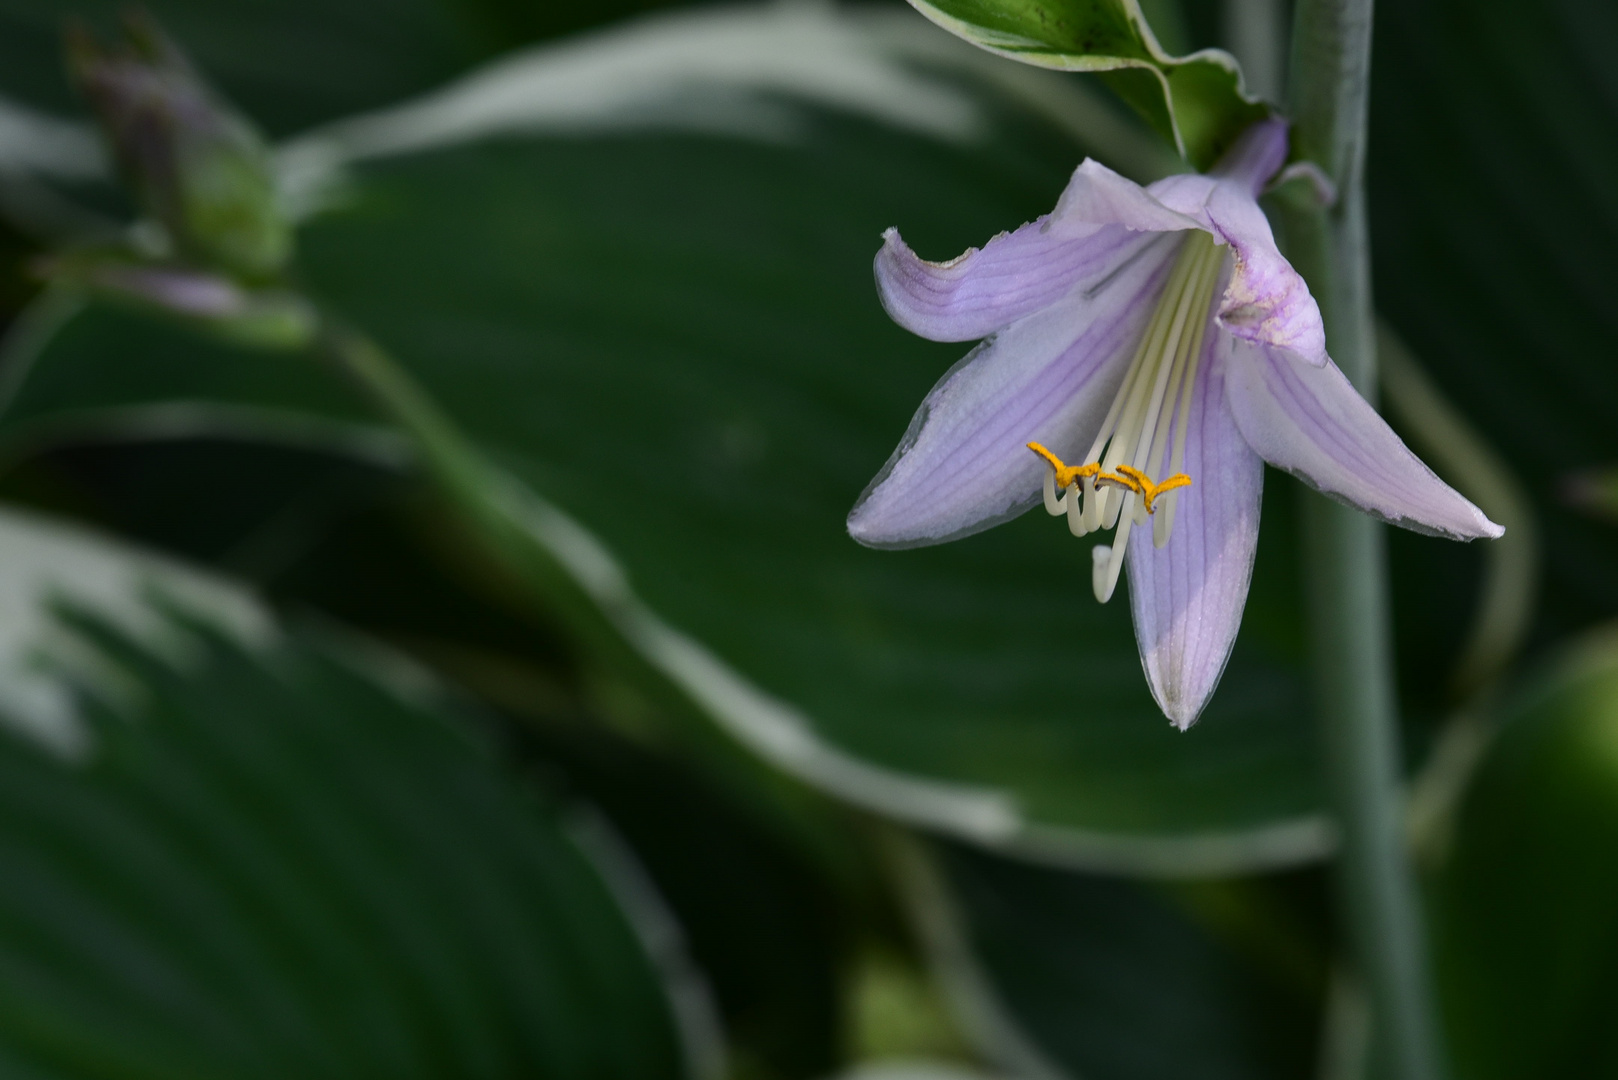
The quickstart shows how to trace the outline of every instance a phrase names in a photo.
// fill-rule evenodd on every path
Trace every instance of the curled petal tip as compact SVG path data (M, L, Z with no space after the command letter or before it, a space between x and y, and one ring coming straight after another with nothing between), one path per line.
M1105 278L1139 252L1143 239L1122 228L1091 230L1080 240L1047 228L1049 216L992 237L980 248L974 247L947 261L935 262L921 258L907 246L896 229L887 229L873 267L882 306L899 325L927 339L941 341L969 341L985 338L1068 297L1079 284Z

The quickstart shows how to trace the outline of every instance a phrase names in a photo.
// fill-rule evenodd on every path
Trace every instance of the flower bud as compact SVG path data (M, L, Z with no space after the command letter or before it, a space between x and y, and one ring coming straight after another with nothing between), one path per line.
M120 168L145 211L160 224L177 259L251 280L272 278L291 257L292 233L278 210L267 148L256 130L217 95L149 17L133 13L126 18L124 39L104 47L82 26L69 28L68 59L76 81L94 108Z
M317 330L317 314L309 303L297 294L275 287L252 288L221 274L182 266L144 263L131 258L126 252L110 250L82 250L50 258L37 268L41 276L95 298L176 318L195 328L240 345L271 350L299 349L309 344Z

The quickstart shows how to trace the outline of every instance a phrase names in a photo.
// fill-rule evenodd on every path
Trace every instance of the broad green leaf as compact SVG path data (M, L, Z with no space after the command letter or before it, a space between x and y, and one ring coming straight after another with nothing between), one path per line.
M192 439L64 447L12 473L1 496L45 500L128 536L248 578L278 607L329 615L430 665L513 719L506 731L513 753L534 763L554 789L603 811L635 852L684 932L689 952L713 990L733 1067L787 1080L819 1080L835 1068L841 1043L837 991L848 939L841 921L845 898L862 887L845 865L860 854L835 814L814 816L828 837L805 837L802 817L780 821L785 808L762 801L778 788L748 756L711 737L696 749L673 741L708 730L648 713L641 701L615 705L551 629L512 606L504 580L480 580L477 552L442 526L442 508L396 473L345 457L274 444ZM841 844L839 860L822 853ZM729 748L721 764L711 756Z
M1264 541L1246 633L1205 722L1182 737L1158 715L1143 684L1125 603L1095 606L1084 589L1085 546L1032 517L945 548L887 554L858 548L842 530L847 509L901 435L918 401L961 349L921 342L889 324L873 296L868 270L882 227L898 223L926 255L947 256L1049 209L1084 148L1024 109L968 81L938 81L964 109L942 114L912 108L916 75L864 51L865 93L881 94L864 119L775 100L767 140L663 132L566 138L510 135L383 157L389 139L410 135L402 113L346 125L325 149L352 156L344 203L304 228L302 277L322 303L376 335L508 480L494 479L484 501L510 507L556 590L544 599L580 618L573 596L742 743L802 780L880 813L1036 855L1114 868L1180 873L1316 858L1326 846L1298 656L1298 617L1282 507ZM23 353L13 355L17 391L0 422L0 438L14 448L86 431L182 431L325 440L340 448L394 447L354 390L304 357L240 354L161 324L94 309L63 324L25 375Z
M981 1053L1011 1075L1094 1080L1177 1080L1188 1075L1213 1080L1291 1080L1312 1074L1326 975L1325 946L1310 882L1264 878L1188 883L1167 887L1037 867L954 845L894 846L895 864L904 897L939 978Z
M844 1018L839 994L854 926L845 925L841 899L802 854L788 847L733 797L671 755L649 751L582 725L566 728L554 726L538 730L532 745L547 768L562 777L567 790L601 808L630 844L681 926L691 957L699 964L722 1016L734 1071L793 1080L823 1080L842 1058Z
M1505 711L1502 730L1469 787L1454 826L1452 846L1434 888L1434 930L1442 992L1458 1074L1485 1080L1516 1080L1555 1075L1611 1076L1618 1067L1618 1047L1610 1021L1618 1000L1618 866L1610 856L1618 842L1618 639L1610 629L1583 643Z
M916 9L942 27L991 52L1024 63L1066 71L1103 72L1112 88L1199 169L1210 168L1248 125L1267 115L1267 106L1245 93L1238 64L1226 52L1209 49L1181 57L1169 56L1149 26L1137 0L909 0Z
M73 531L9 513L0 518L0 586L7 592L0 653L15 674L0 717L33 723L33 735L0 730L0 970L0 1057L8 1074L47 1077L447 1077L521 1075L660 1078L687 1074L687 1060L667 985L647 950L649 900L625 851L599 816L542 799L493 757L477 726L421 676L329 635L277 627L239 594ZM55 729L54 750L36 736Z
M844 816L788 785L710 729L654 712L585 668L554 629L511 602L509 580L489 577L485 557L444 522L443 506L393 471L299 447L214 438L65 446L7 475L0 499L26 497L93 520L100 526L248 578L278 607L329 615L430 665L508 716L512 747L566 793L601 809L630 844L673 913L721 1011L730 1059L740 1072L754 1066L781 1080L819 1080L835 1067L842 1042L837 993L848 943L842 920L851 896L869 892L861 846L851 843Z

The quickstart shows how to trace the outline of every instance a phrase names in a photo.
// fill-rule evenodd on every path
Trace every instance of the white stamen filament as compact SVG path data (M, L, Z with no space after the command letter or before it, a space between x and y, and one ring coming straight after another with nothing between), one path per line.
M1044 506L1051 515L1065 515L1074 536L1117 526L1113 544L1095 546L1091 568L1096 599L1105 603L1114 593L1132 528L1152 518L1154 544L1162 548L1172 533L1178 490L1155 493L1149 516L1146 495L1182 471L1191 404L1208 318L1224 254L1208 233L1193 231L1186 237L1149 323L1085 461L1099 468L1072 480L1058 497L1054 465L1044 483ZM1118 485L1119 466L1137 471L1151 482L1142 490ZM1096 470L1104 480L1112 473L1113 482L1097 484ZM1164 462L1173 430L1172 456Z

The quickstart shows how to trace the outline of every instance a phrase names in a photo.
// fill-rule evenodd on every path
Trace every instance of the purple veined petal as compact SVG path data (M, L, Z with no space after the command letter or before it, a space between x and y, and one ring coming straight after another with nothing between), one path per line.
M1214 691L1231 654L1249 588L1259 527L1263 463L1243 439L1228 408L1214 332L1211 327L1188 422L1184 467L1193 484L1178 491L1173 530L1164 548L1154 547L1149 526L1127 552L1132 613L1143 668L1157 704L1174 725L1184 731L1195 722Z
M1317 368L1273 348L1265 348L1221 334L1227 344L1226 394L1240 431L1253 450L1270 463L1297 476L1324 493L1393 524L1419 532L1462 540L1499 537L1504 530L1438 477L1412 453L1332 362Z
M1205 231L1214 232L1206 211L1208 200L1221 181L1206 174L1184 173L1169 176L1155 182L1145 189L1152 197L1173 213L1183 217Z
M951 368L926 397L896 450L857 502L848 519L850 536L869 547L906 548L948 541L985 529L1022 513L1038 500L1047 465L1025 447L1029 441L1039 441L1060 455L1075 457L1088 449L1154 309L1177 248L1171 242L1154 246L1090 290L1077 289L1055 304L1007 327Z
M1271 144L1251 147L1253 161L1237 161L1243 172L1238 176L1182 174L1160 180L1147 189L1162 205L1194 222L1232 249L1235 267L1220 302L1219 315L1222 326L1238 337L1287 349L1317 366L1328 362L1320 311L1305 282L1278 250L1270 224L1257 202L1248 179L1251 170L1267 168L1275 156L1273 140L1279 121L1266 121L1254 127L1263 127ZM1283 154L1285 126L1279 127Z
M1050 216L1050 232L1059 235L1083 235L1083 230L1101 226L1121 226L1135 232L1170 232L1202 227L1199 221L1166 204L1161 197L1162 191L1179 191L1183 185L1204 182L1206 178L1191 174L1169 177L1145 188L1092 159L1086 159L1077 169Z
M888 314L903 327L931 340L958 341L979 339L1047 306L1072 289L1102 279L1138 255L1151 238L1142 235L1198 229L1215 232L1204 207L1221 180L1194 174L1174 175L1145 188L1089 158L1077 168L1052 213L943 263L918 258L894 229L887 230L874 266L879 295Z
M1219 305L1219 322L1230 334L1255 343L1279 347L1318 367L1328 363L1323 324L1319 308L1303 279L1279 251L1269 223L1255 199L1239 181L1220 181L1210 193L1206 205L1206 215L1215 233L1230 246L1234 254L1234 270Z
M1095 227L1081 234L1056 235L1048 227L1048 216L991 239L982 249L972 248L957 258L941 263L920 259L903 241L897 229L888 229L874 265L878 293L885 309L898 325L936 342L978 340L1057 301L1076 286L1099 279L1134 257L1148 240L1124 229Z

